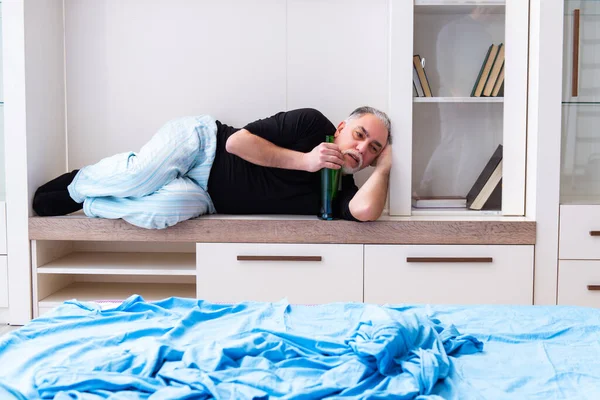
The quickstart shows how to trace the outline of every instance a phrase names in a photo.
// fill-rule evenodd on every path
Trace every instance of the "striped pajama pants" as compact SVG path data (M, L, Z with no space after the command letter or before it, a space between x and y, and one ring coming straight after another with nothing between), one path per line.
M162 229L182 221L205 214L216 212L207 190L208 180L216 149L216 122L212 117L206 115L197 117L186 117L167 122L137 154L133 152L122 153L103 159L97 163L83 168L79 171L68 188L70 196L78 203L83 203L83 210L87 216L114 219L121 218L134 225L150 229Z

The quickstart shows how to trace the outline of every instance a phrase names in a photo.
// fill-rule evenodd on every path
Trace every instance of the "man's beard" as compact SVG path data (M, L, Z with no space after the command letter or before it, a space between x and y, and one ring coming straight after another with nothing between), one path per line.
M357 151L352 149L348 149L348 150L341 151L343 155L347 154L351 154L357 158L358 162L357 166L353 168L348 165L345 162L342 168L342 173L346 175L350 175L355 173L361 170L363 162L362 154Z

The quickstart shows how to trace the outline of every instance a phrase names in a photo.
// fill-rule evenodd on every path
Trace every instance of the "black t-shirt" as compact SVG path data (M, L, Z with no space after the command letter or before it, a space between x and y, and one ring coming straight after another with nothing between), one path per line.
M237 129L217 121L217 146L215 159L209 176L208 190L218 214L285 214L318 215L320 207L320 172L310 172L258 166L226 151L226 141ZM326 135L334 135L336 128L320 111L312 109L299 109L286 112L280 112L270 117L253 122L243 127L248 131L269 141L277 146L306 153L324 141ZM355 220L349 209L349 202L358 190L352 175L342 177L342 189L334 206L334 217Z

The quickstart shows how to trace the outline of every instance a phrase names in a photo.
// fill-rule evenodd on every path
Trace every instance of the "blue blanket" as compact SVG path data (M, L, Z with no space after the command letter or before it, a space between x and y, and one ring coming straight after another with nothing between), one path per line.
M447 377L452 367L449 357L480 352L484 344L475 337L459 333L455 327L428 316L423 309L403 309L361 304L332 304L317 306L291 306L287 302L222 305L187 299L173 298L150 304L138 296L133 296L116 308L103 310L97 304L71 301L16 331L0 339L0 398L110 399L261 399L272 398L293 399L338 398L383 399L441 399L431 393L438 382Z

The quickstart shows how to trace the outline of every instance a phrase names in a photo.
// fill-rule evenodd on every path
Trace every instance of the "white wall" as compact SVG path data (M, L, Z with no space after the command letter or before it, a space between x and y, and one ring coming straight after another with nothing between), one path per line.
M30 260L28 230L28 218L34 190L42 183L64 171L66 166L64 73L62 0L39 0L34 2L19 0L4 0L2 4L3 14L2 29L3 43L5 156L6 170L7 232L8 271L9 285L9 323L21 325L31 318L31 297Z
M25 37L27 118L27 155L29 195L30 205L36 188L65 170L66 166L65 123L65 106L63 20L62 0L42 0L34 2L25 2L25 14L26 22Z
M68 113L69 169L77 168L118 152L138 150L165 121L184 115L210 114L225 123L239 127L255 119L268 116L282 110L313 106L323 111L336 125L354 108L366 104L386 109L388 94L387 47L388 33L388 0L261 0L250 2L244 0L204 1L174 0L107 0L99 2L82 0L65 0L67 104Z

